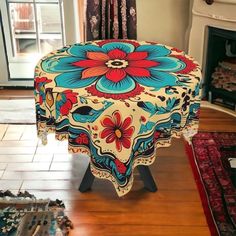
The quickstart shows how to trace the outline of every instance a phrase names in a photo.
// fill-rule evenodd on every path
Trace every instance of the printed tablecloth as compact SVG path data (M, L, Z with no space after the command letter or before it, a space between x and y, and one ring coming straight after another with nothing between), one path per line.
M201 72L198 64L190 57L178 49L152 42L140 42L132 40L102 40L71 45L52 52L41 59L35 68L35 93L38 134L46 144L47 133L54 132L58 140L68 139L68 148L70 152L75 153L81 152L90 155L91 172L97 177L110 180L114 185L119 197L125 194L132 188L134 167L138 165L149 165L154 162L157 148L169 146L172 137L178 137L184 132L196 132L198 127L198 113L200 105L200 92Z

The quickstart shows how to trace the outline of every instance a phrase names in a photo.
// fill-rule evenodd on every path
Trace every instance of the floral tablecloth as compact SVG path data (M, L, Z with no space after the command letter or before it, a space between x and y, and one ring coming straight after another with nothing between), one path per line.
M200 105L200 91L201 73L198 63L178 49L152 42L140 42L132 40L103 40L71 45L52 52L41 59L35 68L35 92L38 134L46 144L47 133L54 132L58 140L68 139L68 148L70 152L75 153L81 152L91 155L91 171L96 177L110 180L114 185L119 197L125 194L132 188L134 167L138 165L149 165L154 162L156 154L156 148L169 146L172 137L179 137L183 132L196 131L198 126L198 113Z

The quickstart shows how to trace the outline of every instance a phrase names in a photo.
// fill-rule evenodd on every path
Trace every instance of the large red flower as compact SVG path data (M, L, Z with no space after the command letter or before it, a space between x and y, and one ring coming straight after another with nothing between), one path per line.
M122 146L127 149L130 148L131 144L131 137L133 134L134 130L134 126L130 126L132 122L132 118L130 117L124 118L126 119L122 122L121 116L119 112L115 111L112 115L113 116L105 116L103 120L101 122L102 126L106 128L101 132L101 137L102 139L106 138L106 142L109 143L115 142L116 146L116 148L119 152L122 150Z
M82 79L90 78L91 77L105 75L107 79L113 82L118 82L124 79L128 75L132 76L145 77L151 76L150 72L148 68L157 66L158 62L145 59L149 56L147 52L135 52L127 53L117 48L108 52L107 54L102 52L87 52L86 56L87 58L86 60L82 60L72 63L75 66L85 68L82 73Z

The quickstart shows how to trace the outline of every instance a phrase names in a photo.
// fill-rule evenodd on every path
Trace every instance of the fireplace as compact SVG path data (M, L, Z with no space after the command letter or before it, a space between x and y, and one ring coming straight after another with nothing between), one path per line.
M207 97L210 102L235 110L236 102L236 31L227 30L214 27L208 27L207 47L205 61L205 71L204 75L205 83L205 92Z
M235 84L236 71L234 74L234 64L236 56L235 48L236 46L236 0L214 0L211 5L207 4L205 0L192 0L192 6L191 10L192 12L190 21L191 21L189 36L189 40L188 53L198 61L202 67L203 79L203 97L207 98L210 101L219 105L226 106L231 109L235 110L236 99Z

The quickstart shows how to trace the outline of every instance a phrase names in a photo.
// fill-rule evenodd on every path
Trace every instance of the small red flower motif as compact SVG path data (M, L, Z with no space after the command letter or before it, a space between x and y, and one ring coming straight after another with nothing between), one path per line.
M126 167L124 164L124 162L123 164L120 160L116 159L114 161L117 168L119 172L119 173L124 174L125 173L127 168Z
M155 141L160 137L161 133L160 131L155 131L154 134L154 141Z
M89 140L86 134L84 133L80 133L79 135L75 140L75 142L81 145L82 144L87 144L88 145L89 144Z
M45 94L44 87L45 84L50 82L53 80L51 80L46 77L36 77L35 80L35 89L37 92L38 94L39 92L39 101L40 105L42 105L45 98Z
M140 117L141 122L146 122L146 118L143 116Z
M53 80L51 80L46 77L36 77L35 80L35 88L39 93L42 88L41 87L41 86L52 81Z
M133 135L134 131L134 126L130 126L132 122L132 118L130 117L124 118L126 119L122 122L121 116L119 112L115 111L112 115L113 116L105 116L103 120L101 122L102 126L106 128L101 132L101 134L100 135L102 139L106 138L106 142L109 143L115 142L116 146L116 148L120 153L122 149L122 146L127 149L130 148L131 144L131 136Z
M62 100L63 104L59 107L61 108L59 109L62 116L70 114L69 113L69 112L72 108L73 104L77 103L77 97L78 93L72 92L72 90L65 90L63 93L58 95L57 100L58 101Z

